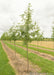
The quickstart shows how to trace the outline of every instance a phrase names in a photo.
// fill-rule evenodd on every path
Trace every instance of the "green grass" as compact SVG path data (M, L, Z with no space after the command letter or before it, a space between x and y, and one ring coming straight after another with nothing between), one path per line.
M52 61L48 61L50 60L44 59L44 58L32 53L28 53L29 57L29 61L30 61L34 64L39 66L41 68L41 72L44 73L53 73L52 75L54 75L54 66L54 62ZM21 48L15 46L16 48L16 52L22 55L22 56L26 58L27 56L27 51L26 51ZM10 48L14 50L14 45L8 44L10 43L5 42L6 45L10 47ZM47 74L49 75L51 74Z
M49 54L53 56L54 56L54 52L45 50L40 49L32 47L29 46L28 48L32 50L33 50L43 53ZM26 46L18 43L15 44L26 48ZM13 42L12 41L12 43L13 43Z
M54 52L45 50L39 49L32 47L27 47L30 49L43 53L49 54L53 56L54 56Z
M0 75L15 75L15 72L8 62L9 62L9 61L6 54L3 49L1 43L0 44Z
M54 49L42 46L30 44L28 45L32 46L42 48L52 50L54 50ZM23 42L16 42L16 44L23 44ZM13 43L13 42L14 41L10 42Z
M50 48L49 48L42 46L37 45L29 44L31 46L38 47L51 50L54 50L54 49Z

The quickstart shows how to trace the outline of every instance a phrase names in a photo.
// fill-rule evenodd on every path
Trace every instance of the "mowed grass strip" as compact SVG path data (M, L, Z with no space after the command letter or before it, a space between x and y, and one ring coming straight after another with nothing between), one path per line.
M3 49L0 41L0 75L15 75L15 72L8 62L9 62L9 61L6 54Z
M32 47L29 46L28 48L32 50L33 50L43 53L49 54L53 56L54 56L54 52L45 50L40 49ZM21 44L17 43L15 44L26 48L26 45ZM12 41L12 43L13 43L13 42Z
M54 74L54 63L53 61L48 61L50 60L44 59L44 58L32 53L28 53L29 57L29 61L30 61L34 64L39 66L41 68L41 72L44 73L53 73L52 75ZM27 56L27 51L26 51L21 48L15 46L16 48L16 52L20 54L24 57L26 58ZM10 43L5 42L5 44L9 47L14 50L14 45L8 44Z

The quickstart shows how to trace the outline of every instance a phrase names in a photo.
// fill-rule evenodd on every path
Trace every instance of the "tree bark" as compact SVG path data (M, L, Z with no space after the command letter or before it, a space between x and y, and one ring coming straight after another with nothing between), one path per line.
M14 44L15 54L15 60L16 58L16 49L15 42L14 40Z
M54 39L53 41L53 50L54 48Z
M10 42L11 44L11 39Z
M28 51L28 43L27 45L27 72L29 72L29 62Z

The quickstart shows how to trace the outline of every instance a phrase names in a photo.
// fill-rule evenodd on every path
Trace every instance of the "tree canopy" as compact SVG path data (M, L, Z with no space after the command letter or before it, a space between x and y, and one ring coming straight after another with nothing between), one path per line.
M54 42L54 25L52 28L52 39Z

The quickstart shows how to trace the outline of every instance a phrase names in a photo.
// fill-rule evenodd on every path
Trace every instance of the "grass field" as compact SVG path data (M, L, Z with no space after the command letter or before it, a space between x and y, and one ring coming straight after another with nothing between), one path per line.
M49 54L53 56L54 56L54 52L45 50L32 47L32 46L31 44L28 48L32 50L33 50L43 53ZM21 43L22 42L18 43L16 41L16 45L18 45L26 48L26 46ZM13 42L12 41L12 43L13 43ZM46 48L45 47L45 49L46 49Z
M37 41L39 42L35 41L32 41L31 44L40 46L48 48L54 49L54 42L52 41Z
M3 49L0 41L0 75L15 75L15 72L11 66L10 67L9 61L6 54Z
M30 53L28 54L29 56L29 61L30 61L34 64L39 66L41 68L41 72L44 73L51 73L51 74L52 75L54 75L54 62L49 60L45 59L44 58L32 53ZM20 54L24 57L26 58L27 57L27 51L26 51L21 48L15 46L16 48L16 52ZM6 45L10 47L10 48L14 50L14 45L8 44L10 43L5 42ZM49 74L46 75L51 75Z
M47 49L52 50L50 49L54 50L54 42L52 41L32 41L32 42L28 44L31 46L35 46ZM24 42L20 41L16 41L16 43L18 43L22 44ZM13 41L12 40L12 42L13 42Z

